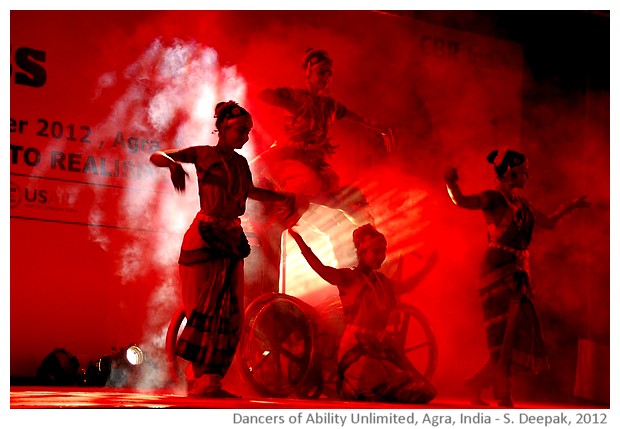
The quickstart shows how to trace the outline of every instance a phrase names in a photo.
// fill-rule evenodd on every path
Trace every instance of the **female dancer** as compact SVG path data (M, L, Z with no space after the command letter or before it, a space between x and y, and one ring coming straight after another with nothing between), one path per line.
M535 223L542 228L552 229L561 218L574 209L591 206L584 195L565 205L549 216L535 209L519 192L525 186L528 176L528 163L524 154L510 150L499 151L493 150L486 159L493 164L497 178L497 188L473 195L463 195L458 184L457 169L449 168L445 175L448 192L454 203L460 207L473 210L482 210L488 227L488 246L484 261L479 292L482 300L483 313L486 327L489 356L488 360L478 373L466 381L472 403L479 405L489 405L482 400L481 393L484 388L492 386L499 406L514 407L511 392L511 374L518 369L527 369L536 372L549 367L542 333L534 305L534 298L530 282L528 249Z
M335 151L337 146L332 143L328 133L335 120L345 120L359 124L382 135L388 153L392 149L393 139L391 130L366 119L332 98L329 94L333 70L333 62L326 51L309 49L304 58L302 67L306 75L306 88L295 88L285 87L264 89L259 95L260 99L267 103L285 109L290 115L285 126L285 139L276 143L252 162L259 176L269 181L277 188L305 195L312 202L341 210L358 222L372 220L367 210L367 202L359 190L340 186L338 176L328 163L328 159ZM297 162L290 164L295 168L287 169L284 160Z
M407 286L397 285L378 271L385 259L387 243L385 237L369 223L354 230L353 239L358 258L358 265L354 268L335 268L324 265L295 230L289 229L290 234L299 246L303 255L309 264L325 281L338 287L345 319L345 326L338 352L338 376L337 391L341 399L386 402L417 403L427 403L435 397L436 390L413 366L408 360L404 352L386 330L391 312L397 303L397 294L407 293L428 273L436 259L429 259L426 265Z
M177 343L177 354L192 363L195 379L189 394L217 397L232 396L221 388L221 380L230 366L240 337L243 314L244 284L243 259L249 255L250 247L243 231L239 217L244 214L248 197L262 201L280 201L290 207L294 200L287 195L260 188L254 187L247 159L234 151L242 148L249 138L249 133L253 125L251 115L234 101L219 102L215 109L216 126L218 134L217 146L204 145L156 152L151 155L150 161L156 166L169 168L173 185L177 191L184 192L186 173L180 163L195 163L199 189L200 209L184 236L178 261L182 288L182 298L188 321Z
M336 120L351 121L380 134L388 152L392 149L393 139L391 130L366 119L352 111L329 95L334 63L325 50L308 49L302 64L306 79L306 88L283 87L263 89L258 96L264 102L284 109L288 115L283 139L277 142L250 162L251 168L260 185L267 188L292 193L297 196L300 209L296 215L300 218L312 203L337 209L356 225L374 222L367 199L359 188L352 186L342 186L338 175L329 164L329 157L334 154L337 146L332 143L328 132ZM272 284L265 287L265 291L277 291L281 248L281 237L286 228L281 226L278 213L269 206L263 206L253 218L263 225L256 230L261 242L261 249L267 263L266 270Z

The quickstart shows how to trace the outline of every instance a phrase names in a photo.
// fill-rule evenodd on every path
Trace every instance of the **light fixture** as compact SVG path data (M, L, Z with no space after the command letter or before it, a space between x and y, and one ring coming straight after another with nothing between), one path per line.
M103 356L96 361L91 363L84 373L84 384L92 386L125 387L129 385L135 380L138 369L144 361L145 357L144 353L137 345L133 344L119 350L113 349L111 354Z
M144 354L139 347L135 345L132 345L127 348L125 353L125 357L128 363L132 365L141 365L144 360Z

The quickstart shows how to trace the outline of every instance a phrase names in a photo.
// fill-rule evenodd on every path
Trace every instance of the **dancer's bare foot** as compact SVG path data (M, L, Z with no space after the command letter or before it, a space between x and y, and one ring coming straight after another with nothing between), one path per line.
M499 407L508 408L514 408L514 403L511 397L509 396L504 398L503 398L498 401L498 405Z
M465 385L467 389L470 401L472 405L485 406L489 406L489 403L488 403L482 399L482 388L479 383L477 383L475 379L470 378L465 381Z

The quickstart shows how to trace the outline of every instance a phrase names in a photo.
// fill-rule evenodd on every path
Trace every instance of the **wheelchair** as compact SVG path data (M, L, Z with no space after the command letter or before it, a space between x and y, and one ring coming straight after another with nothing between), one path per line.
M242 334L235 359L243 378L263 397L336 398L337 356L339 341L344 328L344 317L339 297L330 297L317 306L312 306L297 297L278 292L262 293L246 307ZM434 376L438 361L437 343L431 326L423 312L413 305L399 304L392 313L388 330L394 336L412 365L429 380ZM181 361L174 352L177 339L186 320L182 306L174 314L168 326L166 338L166 352L172 378L178 382L186 378Z
M337 295L329 296L322 302L314 306L291 294L284 293L284 285L280 284L278 292L273 291L263 285L273 283L274 273L264 275L268 280L250 284L248 293L248 282L257 281L246 276L246 302L243 327L233 366L237 365L244 381L250 384L257 393L266 397L337 398L336 386L338 369L337 355L340 340L345 324L341 303ZM431 380L437 367L438 355L436 339L429 321L420 309L408 304L399 304L392 312L387 332L394 337L409 361L427 380ZM174 314L168 326L165 346L172 380L183 381L187 379L183 366L187 366L187 362L177 358L174 351L177 339L185 322L184 308L179 308ZM272 266L260 258L262 244L258 234L254 234L252 224L242 219L252 250L250 257L246 261L246 270L249 263L263 272L265 266ZM280 268L286 265L286 245L282 245ZM280 234L282 240L287 234Z

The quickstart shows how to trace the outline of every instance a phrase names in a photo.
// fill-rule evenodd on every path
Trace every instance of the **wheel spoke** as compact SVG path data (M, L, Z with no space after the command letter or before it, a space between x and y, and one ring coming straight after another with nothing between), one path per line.
M269 344L271 341L269 337L259 329L255 329L253 333L256 338L263 343L265 343Z
M401 323L396 327L396 332L406 335L409 326L410 314L406 313L404 314L403 315L403 319Z
M298 356L296 355L292 352L282 346L278 347L278 351L283 355L290 359L292 361L300 365L302 364L304 360L304 356ZM305 345L304 348L305 350Z
M420 348L429 346L430 343L428 341L426 342L420 343L416 345L409 347L405 348L405 352L407 352L407 353L414 350L420 349Z
M296 331L292 330L288 332L288 335L279 342L274 344L271 344L271 348L281 354L295 362L299 364L299 365L303 364L304 358L305 353L300 356L296 354L286 347L286 343ZM305 340L302 340L304 344L303 345L303 350L305 350L309 347ZM307 337L304 335L300 335L304 338Z
M280 353L278 351L274 351L273 356L275 360L276 370L276 374L277 384L278 386L282 386L282 381L283 377L282 370L282 366Z
M273 395L277 396L290 394L306 376L313 341L311 336L312 328L310 324L311 320L303 309L303 304L299 304L291 297L281 299L277 298L272 301L258 302L257 306L263 305L258 310L254 318L246 319L247 340L242 345L241 351L244 356L245 367L252 370L243 373L249 377L251 382L261 390Z
M261 355L256 363L249 366L252 368L252 371L256 371L256 370L260 369L261 366L265 364L265 363L269 357L269 354L261 354Z

